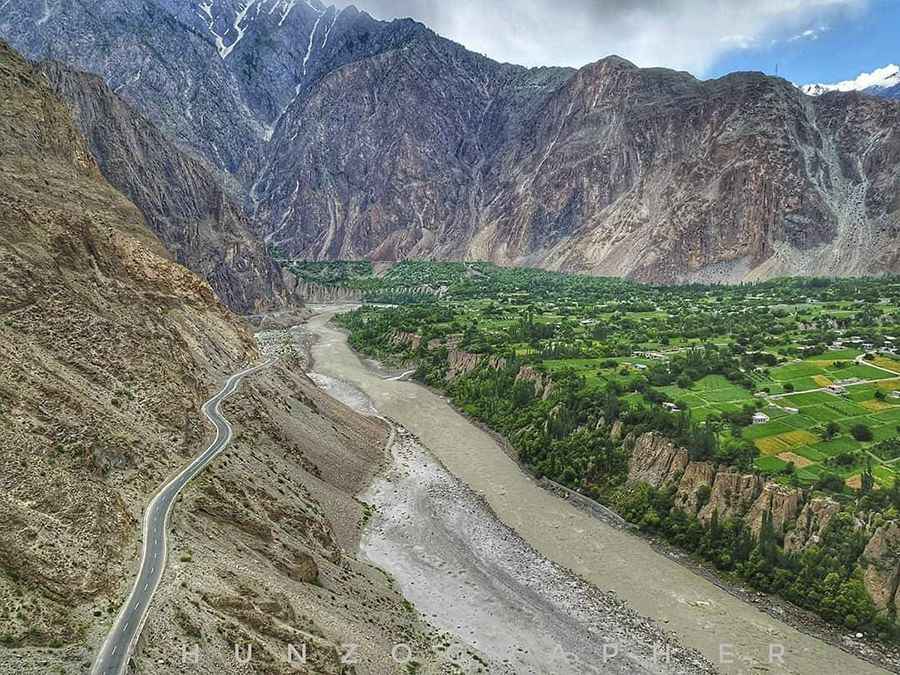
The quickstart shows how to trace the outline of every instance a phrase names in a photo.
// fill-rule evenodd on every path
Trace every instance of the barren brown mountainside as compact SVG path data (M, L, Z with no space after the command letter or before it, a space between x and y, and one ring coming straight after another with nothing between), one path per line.
M71 70L57 62L46 62L40 67L55 91L72 109L77 127L87 140L91 152L106 179L129 198L142 212L148 224L178 261L209 281L221 300L234 311L250 313L283 307L289 299L280 268L266 252L264 244L249 232L248 221L241 207L229 196L212 170L178 148L152 124L113 93L99 77Z
M412 20L376 21L362 11L287 0L192 2L62 2L47 6L11 0L0 22L0 32L33 59L53 58L98 74L120 95L170 135L181 148L204 159L249 214L256 235L297 256L314 259L357 258L392 260L410 257L466 258L630 277L647 281L735 281L789 274L854 275L898 271L898 136L900 103L853 92L809 97L786 81L758 73L737 73L706 82L673 70L640 68L613 56L578 69L522 67L494 62L443 38Z
M201 418L200 404L219 388L224 376L259 358L260 348L245 326L219 302L208 283L172 260L134 205L105 181L63 102L53 94L43 74L0 42L0 429L0 632L0 673L85 673L129 589L139 560L142 508L158 485L205 447L212 433ZM281 355L277 367L250 376L222 409L236 429L233 444L188 486L173 514L167 571L134 657L141 673L180 672L183 648L198 643L203 656L195 672L231 672L235 644L254 643L254 660L247 672L282 672L288 643L307 643L313 672L349 672L339 659L339 644L353 635L360 644L359 661L368 672L392 671L389 652L377 647L404 639L421 651L435 638L380 572L354 557L364 512L355 496L382 462L386 428L325 397L301 371L302 354L291 333L273 333L266 344Z

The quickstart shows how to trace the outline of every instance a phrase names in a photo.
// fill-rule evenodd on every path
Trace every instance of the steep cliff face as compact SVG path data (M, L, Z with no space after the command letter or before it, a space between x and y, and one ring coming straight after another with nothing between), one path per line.
M710 491L710 486L714 483L716 472L716 466L709 462L692 461L686 466L675 496L675 505L682 511L696 516L708 499Z
M238 176L245 161L253 166L278 116L289 103L304 71L303 62L314 25L325 9L315 3L262 0L211 2L165 0L137 3L121 0L106 0L99 12L96 5L81 2L37 3L14 1L6 4L0 23L0 33L30 58L37 60L58 60L102 76L112 89L150 118L152 122L183 147L210 160L235 191L243 191Z
M840 510L840 503L826 497L812 497L803 507L794 526L785 536L784 547L787 552L796 552L810 545L818 544L824 532L831 520Z
M474 370L482 365L487 368L500 369L506 367L506 361L502 356L478 354L456 349L450 349L448 352L448 364L447 379L452 380Z
M698 518L703 525L709 526L715 513L720 522L727 519L741 520L756 537L760 532L767 513L777 538L782 539L785 553L797 553L809 547L820 545L831 523L841 511L841 504L830 497L810 495L803 490L763 481L761 477L715 466L709 462L688 461L687 451L674 445L657 433L646 433L630 440L629 480L648 483L658 488L677 485L673 507ZM900 611L900 523L892 520L875 527L865 516L857 524L869 538L864 551L855 564L862 568L865 587L878 610Z
M849 231L874 224L886 211L842 206L852 191L864 192L870 178L847 169L838 156L845 151L854 162L863 158L816 121L824 102L806 98L785 81L745 72L706 82L661 69L639 69L621 59L609 58L580 70L556 94L529 126L522 142L506 149L502 161L507 178L492 209L498 239L490 241L491 251L504 246L511 261L539 247L547 248L543 262L552 266L666 281L708 277L730 280L779 272L810 273L809 265L827 260L826 269L863 270L862 260L843 260L850 247L839 238ZM852 138L869 138L865 122L861 118L843 129ZM892 145L893 125L888 124L874 143ZM883 178L896 184L894 167L874 170ZM536 242L538 222L550 226ZM895 106L877 103L892 115L899 114ZM822 180L823 166L828 168L829 184Z
M639 435L631 444L631 454L629 460L629 480L646 482L658 488L672 484L677 486L674 498L675 508L698 517L703 524L709 524L715 512L720 520L736 518L745 520L754 534L758 536L765 513L771 514L775 533L782 536L793 524L800 514L803 498L802 490L764 482L757 476L744 474L725 468L718 470L715 464L707 461L690 461L687 449L677 446L660 434L652 432ZM807 512L808 529L820 531L827 525L827 518L817 506ZM809 533L803 540L803 545L813 534Z
M410 20L380 22L350 7L343 10L290 0L219 0L209 3L157 0L140 4L109 0L102 16L90 13L83 3L29 4L12 0L0 20L0 32L36 58L51 56L102 75L112 88L193 153L203 157L252 214L255 231L290 252L310 258L477 258L657 281L734 281L788 274L866 274L899 270L898 157L900 103L843 92L810 98L785 81L755 73L738 73L708 82L665 69L641 69L613 56L579 69L529 69L497 63L463 49Z
M708 500L697 516L704 525L709 525L715 512L721 521L730 518L741 519L746 515L757 499L763 487L763 481L759 476L744 474L728 469L717 471Z
M639 436L633 440L629 462L629 480L646 482L656 487L660 487L675 480L678 476L684 472L689 463L688 450L676 446L663 435L651 432Z
M487 166L499 143L519 131L511 126L522 117L522 110L503 110L503 102L527 98L532 102L559 83L567 71L533 71L497 64L424 30L413 34L403 49L390 50L324 74L319 81L304 91L280 122L272 143L281 149L261 175L258 221L290 251L320 259L362 257L383 260L430 256L462 257L481 224L481 202L494 196Z
M554 385L550 376L537 371L529 365L522 365L516 375L515 381L520 382L524 381L533 383L535 396L546 400L551 395Z
M895 521L891 521L877 529L867 545L863 554L863 558L865 565L864 578L866 586L877 608L882 609L897 608L897 589L900 582L900 525Z
M801 489L782 486L775 483L767 483L748 512L746 518L754 535L758 535L762 527L764 514L770 514L773 529L777 536L784 536L786 529L793 526L800 512L803 495Z
M347 302L351 303L362 302L363 293L355 289L338 286L329 286L306 282L305 280L287 278L286 285L292 297L307 303L342 303Z
M76 123L107 181L127 196L142 212L147 223L178 261L209 281L223 302L236 311L250 313L284 306L288 296L279 266L268 255L263 244L248 232L248 221L241 208L226 194L209 168L181 151L148 121L114 94L98 77L76 72L54 62L43 64L41 68L56 93L62 97L73 111Z

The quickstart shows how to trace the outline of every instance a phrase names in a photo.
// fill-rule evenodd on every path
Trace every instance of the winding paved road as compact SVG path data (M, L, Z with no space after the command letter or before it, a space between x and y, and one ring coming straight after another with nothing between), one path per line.
M274 364L276 359L269 359L261 364L241 371L231 376L220 391L203 405L202 411L216 429L216 436L210 446L174 477L159 488L144 510L142 556L137 578L133 588L100 650L91 671L92 675L119 675L125 671L133 647L139 637L147 616L152 598L160 583L166 563L167 547L167 526L168 517L181 490L219 454L227 447L232 438L233 432L230 424L220 411L220 404L236 390L243 377Z

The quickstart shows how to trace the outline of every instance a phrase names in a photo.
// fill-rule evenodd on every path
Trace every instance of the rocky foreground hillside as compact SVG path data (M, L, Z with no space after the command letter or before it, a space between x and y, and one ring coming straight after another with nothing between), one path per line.
M65 105L50 89L45 74L0 43L0 341L0 523L0 673L85 673L129 588L139 559L141 508L158 484L203 448L211 433L200 417L200 406L228 374L259 358L259 347L242 323L221 304L208 283L174 261L146 225L139 209L105 180ZM247 672L286 672L287 643L308 644L311 672L349 672L339 659L339 644L353 639L359 643L360 672L391 672L390 651L380 648L402 640L412 645L428 670L447 658L424 651L435 639L382 573L353 557L364 511L354 496L382 462L386 428L328 399L300 372L296 348L286 341L278 367L253 376L223 408L237 430L234 444L186 491L174 513L169 566L135 659L142 673L171 673L181 669L183 648L198 644L202 654L197 673L234 672L234 643L254 645L254 660Z
M665 69L642 69L614 56L579 69L527 68L497 63L468 51L410 20L380 22L356 10L293 0L103 2L103 13L93 12L90 3L41 4L10 0L0 20L0 32L34 59L53 58L97 74L187 151L205 160L252 216L256 232L294 254L309 258L474 258L667 282L690 280L733 281L787 274L867 274L899 270L900 104L853 92L809 97L786 81L756 73L738 73L708 82Z

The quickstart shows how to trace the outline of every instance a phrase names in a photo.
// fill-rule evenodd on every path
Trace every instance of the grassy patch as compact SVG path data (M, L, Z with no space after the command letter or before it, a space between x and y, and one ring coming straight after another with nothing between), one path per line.
M813 445L812 449L828 457L832 457L842 453L855 450L861 447L861 443L852 438L842 436L828 441L824 441Z
M753 397L749 392L742 388L733 385L719 389L702 391L698 396L711 403L717 403L749 400Z
M824 375L817 375L812 378L814 383L817 387L825 387L832 384L832 380Z
M799 446L792 449L792 452L801 456L813 462L820 462L826 460L828 456L811 446Z
M761 471L769 473L775 473L779 472L787 466L787 462L784 461L775 456L760 456L755 461L755 467Z
M878 366L900 374L900 361L883 355L880 355L875 357L872 363Z
M788 463L793 463L796 468L804 468L814 463L807 458L795 453L786 451L778 454L777 457Z
M892 409L872 415L872 420L877 424L896 423L900 423L900 408L896 407L892 407Z
M692 389L696 391L708 391L720 389L731 388L739 389L732 384L728 379L721 375L707 375L693 384Z
M774 368L770 372L771 379L781 382L785 382L807 377L812 378L813 376L825 374L824 370L820 367L811 363L805 362L789 364Z
M800 407L808 405L817 405L830 402L835 398L833 395L825 392L811 392L807 393L792 395L784 397L781 402L794 407Z
M749 440L753 440L761 438L790 432L796 429L781 419L777 419L764 424L753 425L743 430L742 437Z
M808 429L815 426L819 423L811 417L801 414L794 414L790 415L787 415L781 419L785 424L795 429Z
M834 410L824 405L816 405L803 408L803 413L818 422L823 422L836 421L842 418L844 416L839 412Z
M855 364L838 370L830 370L829 373L835 379L845 379L856 378L864 380L882 379L889 376L884 371L861 364Z
M891 391L900 389L900 379L892 379L878 382L877 385L878 388L887 391Z
M872 428L873 438L874 441L880 441L900 435L900 431L898 429L896 424L883 424L885 425L877 426Z

